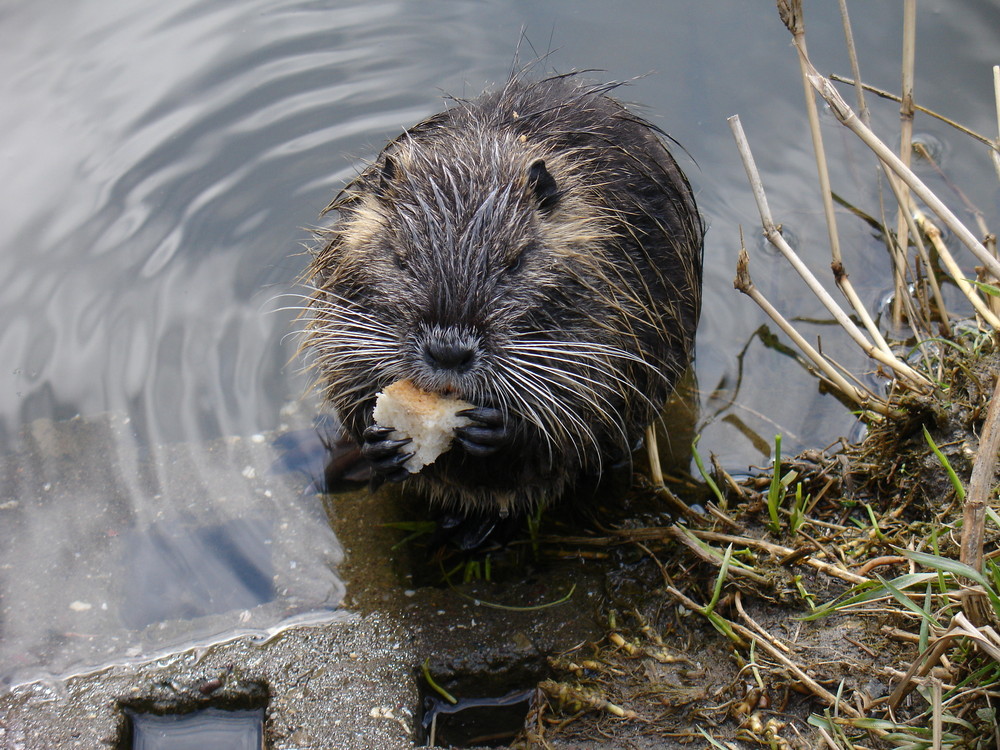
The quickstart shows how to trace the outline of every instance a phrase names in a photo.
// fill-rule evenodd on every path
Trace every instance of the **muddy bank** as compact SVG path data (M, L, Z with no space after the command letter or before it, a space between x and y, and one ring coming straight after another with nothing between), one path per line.
M599 636L596 605L600 576L524 576L503 585L470 583L457 590L414 584L414 564L406 545L396 546L406 534L383 524L414 518L419 509L395 496L369 495L366 490L329 496L326 507L348 546L343 552L331 533L319 496L303 494L311 480L304 474L273 471L281 464L272 437L214 442L200 456L187 446L159 447L137 461L151 484L168 477L172 487L166 509L184 508L186 523L176 528L178 538L198 537L202 529L242 523L270 508L266 557L253 558L267 596L235 603L224 598L232 585L217 581L222 591L195 597L180 578L161 588L170 571L148 566L122 567L122 550L148 548L163 517L127 518L112 510L127 506L125 489L115 490L114 435L127 427L114 421L39 423L24 453L6 457L5 474L20 481L19 501L5 506L10 529L29 528L38 505L59 497L66 524L74 520L73 507L93 520L93 548L80 548L90 562L78 571L81 583L55 587L47 596L59 612L42 639L20 642L31 669L72 675L32 678L28 669L10 675L11 686L0 695L0 745L13 748L128 747L128 712L187 712L207 707L264 709L264 736L269 748L330 747L412 747L426 735L419 723L427 687L422 668L463 696L498 698L510 692L530 690L549 674L547 657ZM558 606L520 612L479 605L481 599L527 604L559 600L572 588L574 594ZM491 742L509 740L521 727L527 704L522 701L519 718L502 721ZM4 620L8 646L17 646L15 624L33 612L12 616L10 595ZM190 551L193 572L214 564L210 546ZM142 602L155 610L156 623L134 617ZM175 607L169 592L187 590L193 600ZM445 733L458 715L444 708L440 722ZM109 466L94 482L80 467ZM222 496L230 498L224 520L217 516ZM33 645L37 642L64 646L46 652ZM7 591L18 592L18 582L7 577ZM48 560L45 548L30 552Z
M781 460L777 486L770 471L737 481L716 466L718 497L701 480L675 472L667 487L693 508L686 511L636 471L632 492L616 492L575 514L556 508L505 547L471 557L440 553L413 531L429 518L424 503L391 490L340 492L315 501L326 516L312 519L345 541L337 572L347 588L341 605L304 622L230 633L225 643L182 650L151 662L135 658L68 678L22 684L0 697L0 745L18 748L128 747L128 711L176 712L211 707L263 709L263 734L268 748L408 748L427 745L432 731L439 747L682 748L724 742L734 747L815 747L836 730L870 746L889 746L888 733L922 737L930 717L928 680L938 680L972 732L983 730L986 694L961 690L963 678L990 665L959 642L932 674L904 677L928 639L940 638L955 611L954 575L937 573L922 553L957 556L955 528L961 509L953 484L922 430L924 426L954 470L964 477L972 468L988 390L979 386L995 374L995 355L957 368L949 407L911 400L897 419L884 421L860 446L841 445ZM916 609L904 607L882 581L907 589ZM924 583L944 586L927 601ZM297 495L271 498L276 504L299 502ZM1000 532L988 527L990 545ZM239 441L226 441L239 454Z

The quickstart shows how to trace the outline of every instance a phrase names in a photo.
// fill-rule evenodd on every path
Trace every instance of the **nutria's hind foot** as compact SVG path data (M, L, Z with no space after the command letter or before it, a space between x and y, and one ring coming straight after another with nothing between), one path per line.
M376 489L387 481L396 483L404 481L409 475L408 470L402 465L414 454L401 452L402 448L412 442L410 438L392 441L389 437L393 431L391 428L385 428L372 424L363 431L363 442L361 448L362 455L371 462L372 474L370 485L372 490Z
M510 438L510 432L501 410L480 406L461 411L456 415L466 417L471 420L472 424L461 427L455 428L455 439L467 453L474 456L483 457L491 455L509 442Z
M495 548L504 548L523 530L525 516L519 513L502 516L489 512L468 511L467 509L442 509L436 515L435 520L437 528L429 543L430 547L450 547L477 558Z

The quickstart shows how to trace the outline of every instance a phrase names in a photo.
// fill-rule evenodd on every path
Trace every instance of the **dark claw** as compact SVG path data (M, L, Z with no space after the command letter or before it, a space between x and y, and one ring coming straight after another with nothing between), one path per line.
M414 455L412 452L410 453L398 453L379 462L379 463L387 468L394 467L400 467L410 458ZM404 442L410 442L409 440Z
M401 453L397 451L383 455L377 456L367 455L374 471L378 473L386 476L397 473L397 470L401 469L406 472L402 467L407 460L412 457L413 453ZM393 481L402 481L400 478Z
M497 446L491 446L476 444L458 436L456 440L462 447L465 451L471 455L479 457L485 457L493 454L497 451Z
M509 441L510 434L501 411L490 407L475 407L458 412L458 416L465 416L474 423L455 429L455 436L456 440L466 452L473 456L482 457L488 456L494 453Z
M367 427L363 433L363 442L361 449L366 458L374 462L378 462L398 453L399 448L411 442L410 438L399 440L389 440L389 436L394 432L393 428L388 428L373 424Z
M401 452L401 448L413 442L410 438L396 440L388 439L395 430L373 424L364 429L361 453L370 462L372 473L369 487L373 491L387 481L396 483L404 481L411 473L402 466L414 454Z
M483 446L498 447L507 441L508 436L505 428L501 427L497 429L485 427L473 426L457 427L454 432L457 438L461 441L478 444Z
M395 431L390 427L384 427L374 424L366 428L362 434L363 440L363 450L376 446L382 448L391 449L391 446L400 442L388 440L389 436ZM409 442L408 438L405 442Z
M478 423L489 426L502 426L504 421L503 412L498 409L480 406L463 410L457 413L458 416L464 416Z
M375 442L365 442L362 447L362 452L365 457L376 463L392 457L398 454L400 448L413 441L409 438L399 440L383 440Z

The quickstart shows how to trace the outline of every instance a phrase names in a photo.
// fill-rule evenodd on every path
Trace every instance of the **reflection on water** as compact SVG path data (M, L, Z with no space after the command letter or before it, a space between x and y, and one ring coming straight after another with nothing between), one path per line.
M194 522L187 524L174 521L152 524L144 529L131 531L125 540L122 568L129 573L125 579L121 618L126 627L134 630L175 618L190 619L237 610L248 610L274 599L273 568L270 551L274 534L273 519L263 516L251 519L239 518L223 523L201 526Z
M229 711L209 708L187 714L162 716L130 712L129 716L132 730L132 750L203 750L207 748L224 748L228 750L258 750L263 747L264 709Z
M563 5L459 0L443 3L282 0L159 3L84 0L76 3L11 3L0 12L0 124L5 180L0 181L0 449L4 452L0 512L0 678L84 667L246 627L272 627L283 618L336 607L342 589L330 570L341 554L314 501L301 498L292 478L266 475L276 457L259 444L225 438L308 426L310 413L293 420L281 409L306 389L295 363L293 282L307 261L299 249L322 208L359 163L402 128L441 108L440 91L469 96L508 75L522 28L538 53L557 50L541 67L604 69L603 79L642 77L621 93L678 140L693 157L684 162L708 222L704 313L696 362L702 397L701 449L735 471L765 461L774 433L783 433L787 449L828 444L852 428L851 414L820 390L753 307L730 288L741 225L752 249L757 216L724 118L740 113L777 217L794 235L808 263L821 274L828 261L796 61L771 4L729 0L703 4L641 0L621 8L592 0ZM984 133L993 133L989 69L1000 33L1000 10L989 0L922 3L918 29L917 100ZM778 257L756 251L751 269L761 290L847 368L862 363ZM897 88L900 13L897 2L851 3L863 75L881 88ZM945 173L976 201L995 230L1000 206L983 150L932 119L918 117L917 127L939 150ZM851 280L874 310L885 290L885 251L866 223L844 212L840 228ZM835 189L850 204L877 206L871 161L826 118ZM835 3L808 8L810 50L821 69L848 71ZM898 130L896 105L872 102L875 127L892 143ZM928 165L916 164L923 176L950 198L950 188Z
M6 486L16 498L4 505L3 613L0 661L4 682L21 682L44 674L78 671L109 661L161 654L183 645L241 631L273 629L282 622L314 618L339 606L345 590L333 572L343 556L314 494L304 494L310 478L282 470L281 456L261 434L245 439L222 439L203 445L176 444L124 453L122 447L135 444L131 425L123 419L104 417L56 422L36 420L26 432L24 450L1 458Z

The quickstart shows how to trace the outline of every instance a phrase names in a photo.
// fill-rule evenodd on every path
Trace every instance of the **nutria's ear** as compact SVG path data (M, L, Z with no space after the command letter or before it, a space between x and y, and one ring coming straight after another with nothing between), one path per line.
M376 191L378 196L384 198L388 192L397 175L398 170L396 161L391 155L385 155L378 186Z
M544 160L538 158L528 167L527 181L538 203L540 209L546 213L551 212L558 202L561 195L555 180L546 168Z

